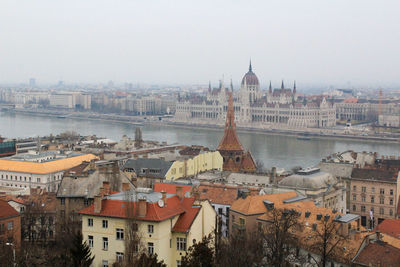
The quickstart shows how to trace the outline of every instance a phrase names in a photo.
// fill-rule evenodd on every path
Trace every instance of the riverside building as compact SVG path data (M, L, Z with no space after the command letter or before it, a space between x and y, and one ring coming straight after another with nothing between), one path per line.
M322 128L331 127L336 125L336 110L335 105L327 102L325 98L309 102L305 100L300 101L296 88L296 83L292 89L285 88L283 81L280 89L272 89L271 82L267 92L261 92L258 78L253 71L250 63L249 70L242 79L240 91L234 94L234 108L238 125L243 127L282 128ZM222 80L219 88L212 90L210 86L206 97L194 97L183 99L178 99L174 121L179 123L200 124L217 124L222 125L225 119L228 104L229 92L233 92L233 88L232 83L230 89L226 89Z

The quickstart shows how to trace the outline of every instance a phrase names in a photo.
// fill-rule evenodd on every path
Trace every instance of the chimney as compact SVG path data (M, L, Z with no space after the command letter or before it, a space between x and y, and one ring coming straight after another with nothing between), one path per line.
M100 213L102 208L102 196L98 195L94 197L94 212L96 213Z
M138 216L141 217L145 217L147 213L147 202L145 198L140 198L138 202Z
M130 186L129 183L122 183L122 192L125 192L130 190Z
M103 189L104 191L103 196L110 195L110 182L106 181L103 181Z
M164 206L168 205L167 204L166 200L167 202L167 196L166 198L167 194L165 191L161 191L162 197L163 203L164 201Z
M195 190L195 192L194 190L192 194L195 199L196 200L200 200L200 194L199 190Z
M95 160L93 158L91 161L90 159L89 168L91 170L95 170L96 168L95 164Z
M177 186L176 189L176 194L181 201L184 197L184 194L183 187L181 186Z
M381 236L380 231L376 231L376 236L377 240L381 240Z

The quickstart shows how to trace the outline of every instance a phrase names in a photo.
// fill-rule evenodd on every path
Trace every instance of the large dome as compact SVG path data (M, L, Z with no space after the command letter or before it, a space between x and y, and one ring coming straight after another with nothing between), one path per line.
M250 61L249 70L245 75L242 80L242 81L241 85L243 86L246 82L246 85L259 86L259 81L257 77L253 71L252 70L252 66Z

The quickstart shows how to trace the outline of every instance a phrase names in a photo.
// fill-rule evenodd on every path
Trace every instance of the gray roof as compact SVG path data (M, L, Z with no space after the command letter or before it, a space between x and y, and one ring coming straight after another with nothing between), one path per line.
M135 172L138 177L162 178L165 178L165 176L170 168L174 162L170 162L159 159L154 158L140 158L138 159L130 159L124 164L123 169L123 170L128 169L134 169Z
M335 218L335 221L343 223L348 223L353 221L361 217L359 216L361 215L351 214L347 214L342 216L338 215L339 216Z
M338 183L337 182L337 180L332 174L324 172L319 171L308 175L304 175L296 174L283 178L279 183L279 185L280 185L293 188L298 188L315 190L319 189L326 188L330 185Z
M136 202L139 199L146 199L146 201L150 203L154 203L162 199L162 194L158 192L151 192L153 191L147 192L139 192L136 190L129 190L131 191L117 193L106 197L108 198L106 199L115 200L119 200L126 201L128 200ZM166 194L166 198L170 198L171 197L176 195L174 194Z
M94 196L98 194L100 189L103 185L103 181L110 181L110 175L103 173L98 170L85 177L63 177L63 178L57 193L57 197L81 197L94 198ZM126 176L121 170L119 176L120 186L122 182L123 183L130 183L129 179Z

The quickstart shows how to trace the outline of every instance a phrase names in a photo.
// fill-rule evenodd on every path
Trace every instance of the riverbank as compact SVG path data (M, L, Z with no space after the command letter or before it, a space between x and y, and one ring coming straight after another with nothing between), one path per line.
M146 124L164 126L180 127L190 129L194 128L213 129L218 130L223 129L223 125L216 125L192 123L193 124L180 123L169 120L156 120L163 117L153 116L132 116L112 114L105 114L89 112L71 112L55 110L31 109L14 109L7 112L13 112L23 114L47 117L54 117L62 119L72 119L102 121L109 121L140 126ZM266 128L259 128L238 126L237 128L238 132L247 133L254 133L272 135L279 135L295 137L303 140L316 139L343 140L353 140L369 142L379 142L400 144L400 138L389 136L378 136L354 134L343 134L333 131L336 129L288 129Z

